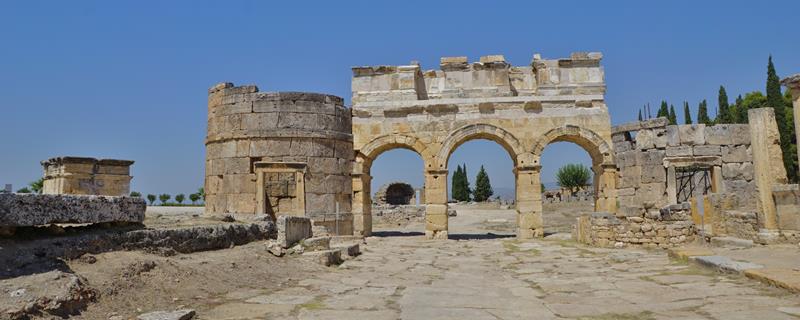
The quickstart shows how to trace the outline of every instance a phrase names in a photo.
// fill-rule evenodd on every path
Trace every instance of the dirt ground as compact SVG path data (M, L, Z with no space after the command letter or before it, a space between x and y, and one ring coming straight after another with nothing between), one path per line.
M234 298L230 293L252 290L269 292L296 285L297 281L308 274L325 271L325 267L299 259L278 258L267 252L262 241L228 249L165 257L139 252L112 252L95 255L96 262L87 263L85 258L67 262L70 269L87 280L87 284L98 291L99 298L80 315L78 319L108 319L113 316L118 316L122 319L134 318L144 312L185 308L195 309L199 314L208 314L209 310Z

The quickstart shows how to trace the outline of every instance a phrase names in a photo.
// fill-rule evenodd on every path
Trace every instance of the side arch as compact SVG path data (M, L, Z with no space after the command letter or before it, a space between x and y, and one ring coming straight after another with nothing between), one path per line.
M546 133L533 144L532 152L535 157L533 165L539 165L540 157L545 147L551 143L556 142L571 142L576 144L583 148L589 154L592 159L593 165L597 166L602 165L613 165L613 155L611 147L608 142L592 130L572 125L565 126L552 129Z
M447 168L449 158L457 147L468 141L476 139L484 139L496 142L508 152L515 167L519 165L526 165L523 163L518 163L518 161L525 161L517 157L524 153L524 147L515 136L506 130L496 126L488 124L470 124L459 128L451 132L444 141L436 157L437 164L440 170Z
M418 139L416 137L405 135L394 134L390 135L383 135L372 140L356 151L356 158L364 162L366 168L370 167L372 162L382 153L386 151L399 148L410 150L418 154L425 164L426 167L431 166L430 161L430 149Z

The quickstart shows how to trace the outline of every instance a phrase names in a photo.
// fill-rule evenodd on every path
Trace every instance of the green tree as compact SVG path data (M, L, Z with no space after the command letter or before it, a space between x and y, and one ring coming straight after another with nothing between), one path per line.
M199 188L197 193L203 200L204 202L205 200L205 196L204 187L200 187L202 188Z
M171 198L172 197L168 194L161 194L160 196L159 194L159 199L162 205L165 205Z
M201 198L199 194L197 193L193 193L189 195L189 198L192 203L193 204L194 204Z
M182 203L185 199L185 195L183 194L177 194L175 197L176 202L178 202L178 204L182 204Z
M43 186L44 178L42 177L37 180L30 183L29 184L29 189L34 193L41 194L43 190Z
M638 113L638 121L643 121L642 114L642 110L640 109Z
M669 118L669 112L668 105L666 101L662 100L660 107L657 113L657 117L662 117Z
M729 103L727 94L724 86L720 86L718 94L718 110L717 114L716 123L721 124L726 124L733 123L729 111Z
M153 205L156 200L156 195L150 194L147 195L147 200L149 201L150 205Z
M460 201L462 192L461 187L461 173L462 169L460 165L458 165L451 179L451 190L452 198L457 201Z
M707 111L707 103L705 99L704 100L700 102L698 109L698 115L697 120L699 125L700 124L710 125L713 123L709 117Z
M559 186L567 189L574 193L581 188L588 186L591 179L591 174L589 169L585 166L581 164L568 164L561 167L557 172L556 176Z
M474 200L478 202L482 202L487 200L493 195L493 191L488 175L485 171L484 167L482 165L476 177L476 183L474 193L473 191Z
M466 171L466 165L464 164L463 166L459 165L453 175L452 180L452 198L457 201L469 201L471 192Z
M669 124L672 125L676 125L677 123L677 118L674 106L672 105L670 105L669 113L668 116Z
M31 191L28 187L24 187L20 189L18 189L16 193L25 193L23 194L31 193Z
M684 123L687 124L692 124L692 119L688 102L684 101Z
M141 193L134 191L133 190L130 194L131 197L141 198Z

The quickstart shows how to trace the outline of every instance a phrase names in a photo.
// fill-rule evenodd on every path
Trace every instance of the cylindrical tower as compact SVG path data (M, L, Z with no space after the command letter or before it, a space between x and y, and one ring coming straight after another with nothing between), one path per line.
M221 83L209 89L205 184L206 200L206 213L238 213L306 216L314 220L315 225L324 225L332 232L352 235L351 197L352 191L351 171L354 156L350 110L344 107L342 98L332 95L298 92L260 92L256 86L235 86L231 83Z

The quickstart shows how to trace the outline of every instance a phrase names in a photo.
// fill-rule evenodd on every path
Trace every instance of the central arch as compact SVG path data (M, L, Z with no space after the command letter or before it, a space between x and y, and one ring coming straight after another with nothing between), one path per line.
M444 141L436 157L442 161L438 165L440 170L447 170L449 159L453 152L462 144L471 140L482 139L493 141L497 143L507 151L515 166L517 165L517 159L519 155L524 153L522 145L516 137L508 131L494 125L481 123L477 124L471 124L463 126L451 132Z

